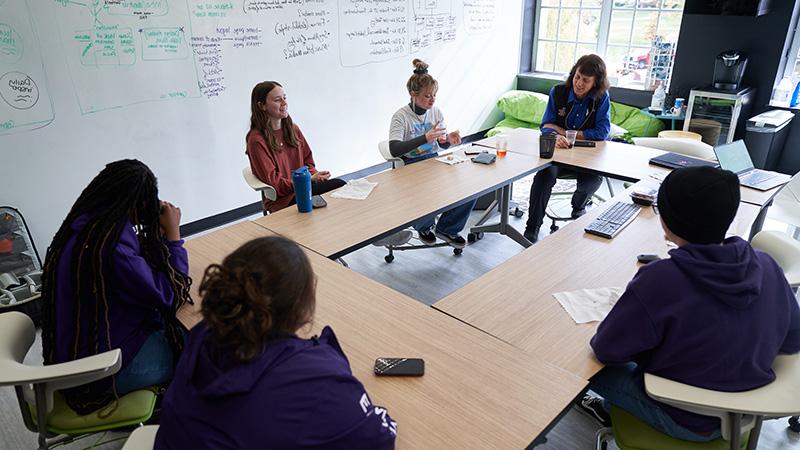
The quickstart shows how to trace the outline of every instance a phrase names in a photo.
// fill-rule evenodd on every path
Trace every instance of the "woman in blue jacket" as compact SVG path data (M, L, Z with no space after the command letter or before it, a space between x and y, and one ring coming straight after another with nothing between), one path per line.
M601 141L607 139L610 132L610 101L608 93L609 84L603 60L598 55L591 54L582 56L573 67L565 83L552 87L540 129L542 133L553 133L557 135L556 147L561 148L569 148L569 143L565 136L567 130L577 130L577 140L592 140ZM547 204L558 176L574 172L577 177L577 188L572 198L572 217L577 218L585 213L586 204L602 182L601 176L551 166L538 172L534 178L530 193L529 216L524 234L527 239L534 243L538 240L539 229L543 221Z
M265 237L249 241L224 259L222 264L208 266L200 287L203 321L189 333L186 346L163 402L160 426L155 445L155 449L394 449L396 426L383 407L373 406L363 386L352 374L347 360L332 330L326 326L318 338L302 339L295 332L312 322L315 305L315 276L305 253L293 242L281 237Z

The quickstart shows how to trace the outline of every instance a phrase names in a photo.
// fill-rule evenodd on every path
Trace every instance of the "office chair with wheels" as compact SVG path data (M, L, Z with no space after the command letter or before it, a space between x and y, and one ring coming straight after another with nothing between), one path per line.
M262 210L264 215L268 215L270 213L263 206L264 198L274 202L277 198L276 190L271 186L258 179L253 173L249 165L242 169L242 175L248 185L255 191L260 192L262 199Z
M403 251L425 249L449 246L449 244L442 242L438 242L432 245L428 245L421 242L418 237L414 237L413 233L409 230L403 230L387 237L376 241L373 245L386 248L389 252L383 259L388 263L392 263L395 257L393 252L398 251ZM389 141L381 141L378 145L379 154L387 161L391 163L392 170L405 166L404 162L401 158L392 156L389 147ZM453 248L453 253L457 256L463 254L463 249L457 248ZM408 244L413 240L420 243Z
M150 425L137 428L130 435L121 450L152 450L154 447L155 438L159 428L159 425Z
M102 431L144 423L151 417L155 406L156 394L154 390L144 389L131 392L121 397L115 409L107 417L103 413L108 411L108 406L90 414L81 416L71 409L58 391L86 384L112 375L118 372L121 366L121 351L117 349L68 362L43 366L26 365L23 361L35 339L35 328L31 318L19 312L0 313L0 386L14 386L24 423L29 430L38 433L38 449L43 450L55 445L75 440L87 435Z
M800 413L800 362L800 355L778 355L773 365L776 377L773 382L760 388L742 392L722 392L699 388L645 373L645 388L649 396L665 404L696 413L721 418L721 437L706 443L695 443L672 438L659 432L619 408L611 408L612 427L601 429L597 434L597 450L605 449L612 434L620 450L658 450L662 449L685 450L740 450L744 444L748 450L754 450L757 444L763 419L790 416Z
M571 216L572 208L571 200L575 190L560 192L553 192L545 210L545 217L551 220L550 232L555 232L560 228L556 223L562 221L570 221L576 219ZM592 205L596 201L601 204L606 199L594 192L586 206ZM615 196L613 187L608 177L603 177L611 197ZM572 174L558 176L558 180L575 180L576 176Z

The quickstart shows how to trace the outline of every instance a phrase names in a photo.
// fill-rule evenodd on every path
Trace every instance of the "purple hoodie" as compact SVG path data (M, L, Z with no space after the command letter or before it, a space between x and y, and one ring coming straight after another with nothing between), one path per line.
M122 349L122 368L124 369L135 356L151 333L163 327L159 310L171 307L174 295L167 274L154 269L142 256L138 238L132 224L128 223L123 227L119 241L112 254L113 279L106 281L109 303L108 322L110 326L110 347L106 344L107 328L102 316L97 324L99 352L115 348ZM76 238L92 217L85 214L78 217L72 224L73 235L69 238L57 266L57 285L55 293L55 356L56 362L71 361L72 344L76 330L74 318L76 304L75 293L71 275ZM165 242L170 252L170 263L174 269L183 273L188 273L188 259L182 240ZM85 333L92 329L89 325L87 310L94 316L94 303L85 300L81 302L82 309L80 330ZM78 358L98 353L89 348L84 333L78 348Z
M698 387L731 392L750 390L770 383L776 377L771 368L777 353L795 353L800 351L800 310L796 299L781 269L769 255L753 249L746 241L733 236L719 245L691 244L669 251L671 258L652 263L640 269L606 319L600 324L591 344L598 359L608 365L636 362L640 371L638 375L643 389L643 371ZM662 404L662 408L680 425L693 431L704 433L720 428L719 419L688 412Z
M155 449L331 449L394 449L397 426L384 408L372 405L363 386L352 374L348 362L331 329L326 327L319 338L303 339L294 336L271 339L262 353L250 362L239 364L232 362L229 351L216 344L204 321L191 330L171 384L165 395Z

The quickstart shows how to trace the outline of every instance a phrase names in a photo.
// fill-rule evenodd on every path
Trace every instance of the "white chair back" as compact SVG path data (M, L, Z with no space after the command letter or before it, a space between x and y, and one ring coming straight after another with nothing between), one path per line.
M17 312L0 313L0 386L20 386L23 392L24 400L31 404L36 404L32 385L37 384L45 386L46 413L53 409L53 392L59 390L82 385L115 374L121 368L121 351L116 349L99 354L63 363L44 366L33 366L24 364L24 359L35 339L35 328L31 319L25 314Z
M643 137L633 137L634 144L643 146L671 152L693 157L709 160L716 161L716 156L713 150L713 147L701 141L687 138L665 138Z
M800 229L800 173L793 176L781 189L775 196L767 214L769 218L782 222Z
M153 450L156 437L159 427L158 425L150 425L137 428L130 435L121 450Z
M378 147L379 152L382 157L387 161L391 163L393 169L401 167L404 165L404 161L400 157L392 157L389 146L389 140L379 142Z
M650 374L645 374L645 389L651 397L661 402L696 413L717 417L722 420L722 435L725 440L731 441L730 413L744 414L741 433L753 428L755 416L778 417L800 415L800 354L793 355L778 355L772 367L777 377L773 382L760 388L742 392L723 392L695 387Z
M262 193L263 196L272 201L274 201L277 199L277 195L276 190L272 186L265 183L258 179L253 173L249 165L242 169L242 173L243 177L248 185L254 190Z

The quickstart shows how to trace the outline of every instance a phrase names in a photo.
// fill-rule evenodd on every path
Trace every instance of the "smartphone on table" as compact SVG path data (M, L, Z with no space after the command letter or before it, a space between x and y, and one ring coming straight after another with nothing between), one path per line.
M315 208L321 208L327 206L327 203L323 197L319 195L315 195L313 196L312 197L312 207Z
M420 376L424 375L424 360L419 358L396 358L382 357L376 359L374 369L374 374L381 376Z

